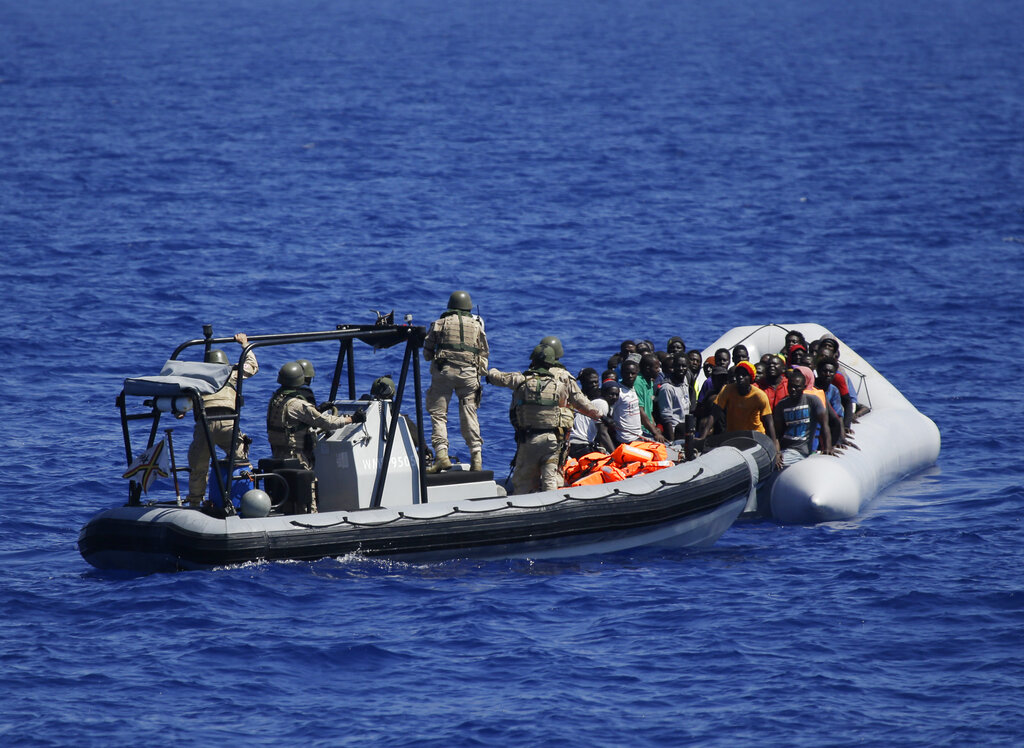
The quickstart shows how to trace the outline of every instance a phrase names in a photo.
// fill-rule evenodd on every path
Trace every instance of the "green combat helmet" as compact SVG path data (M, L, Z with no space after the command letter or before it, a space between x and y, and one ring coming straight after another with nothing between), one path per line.
M212 363L226 365L230 363L226 353L222 350L218 349L212 349L205 354L204 361L207 363Z
M315 371L312 363L307 359L299 359L294 363L298 363L302 368L304 372L305 384L310 384L315 374Z
M546 367L552 366L558 363L553 346L541 344L535 347L532 352L530 357L531 365L542 365Z
M371 397L376 400L388 400L393 399L396 391L394 381L389 377L385 376L377 379L373 382L370 392Z
M451 310L457 310L469 312L472 308L472 301L469 293L461 290L452 293L449 300L447 308Z
M288 387L302 387L305 383L305 373L302 366L297 362L293 361L285 364L280 368L277 380L279 384Z
M549 346L553 349L556 360L560 360L564 355L564 350L561 342L559 338L552 335L544 338L540 341L540 345L545 346Z

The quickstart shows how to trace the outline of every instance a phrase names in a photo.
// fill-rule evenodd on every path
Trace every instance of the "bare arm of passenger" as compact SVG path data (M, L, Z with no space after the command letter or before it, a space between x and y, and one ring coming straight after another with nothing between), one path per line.
M641 407L640 412L640 416L643 427L649 432L657 443L666 443L666 440L661 431L653 421Z
M819 439L820 449L820 453L826 455L834 455L834 449L832 441L831 430L828 425L824 409L819 409L816 413L815 423L820 435Z

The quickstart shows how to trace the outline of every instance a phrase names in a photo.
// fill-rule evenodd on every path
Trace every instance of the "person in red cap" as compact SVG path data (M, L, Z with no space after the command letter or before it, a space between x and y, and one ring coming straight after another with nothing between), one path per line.
M791 370L794 366L801 365L810 365L807 346L798 343L790 346L787 350L786 359L787 365Z

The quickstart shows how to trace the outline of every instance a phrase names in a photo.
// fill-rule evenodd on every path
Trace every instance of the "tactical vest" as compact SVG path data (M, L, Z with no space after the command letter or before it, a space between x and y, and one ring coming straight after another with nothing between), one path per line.
M441 365L446 363L471 365L485 368L487 362L481 363L483 349L479 347L479 339L483 331L483 323L467 312L455 310L444 313L434 325L436 341L434 352L435 360Z
M203 404L205 409L208 410L213 407L235 409L237 393L236 389L237 373L233 372L223 387L216 392L203 396Z
M272 447L284 448L294 452L302 452L309 427L303 423L288 425L285 415L285 407L291 398L310 399L307 395L302 392L303 388L280 387L274 394L269 401L267 416L267 425L268 441Z
M515 427L519 430L564 430L565 426L561 414L562 389L559 382L549 371L531 369L524 372L525 380L514 390L512 409Z

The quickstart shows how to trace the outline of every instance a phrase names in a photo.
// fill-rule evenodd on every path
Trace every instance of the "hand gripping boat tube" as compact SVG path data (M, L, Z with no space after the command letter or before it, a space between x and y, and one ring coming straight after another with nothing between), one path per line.
M704 351L705 358L717 349L745 345L753 362L765 353L776 353L782 349L787 331L795 329L801 331L809 342L827 335L840 344L840 369L856 392L858 401L872 409L853 424L853 440L859 449L847 448L832 456L816 454L789 467L780 473L771 490L770 507L772 516L778 521L788 523L811 523L849 518L857 515L864 505L890 484L935 463L940 450L940 434L934 422L920 412L891 384L853 350L819 324L802 324L735 327Z

